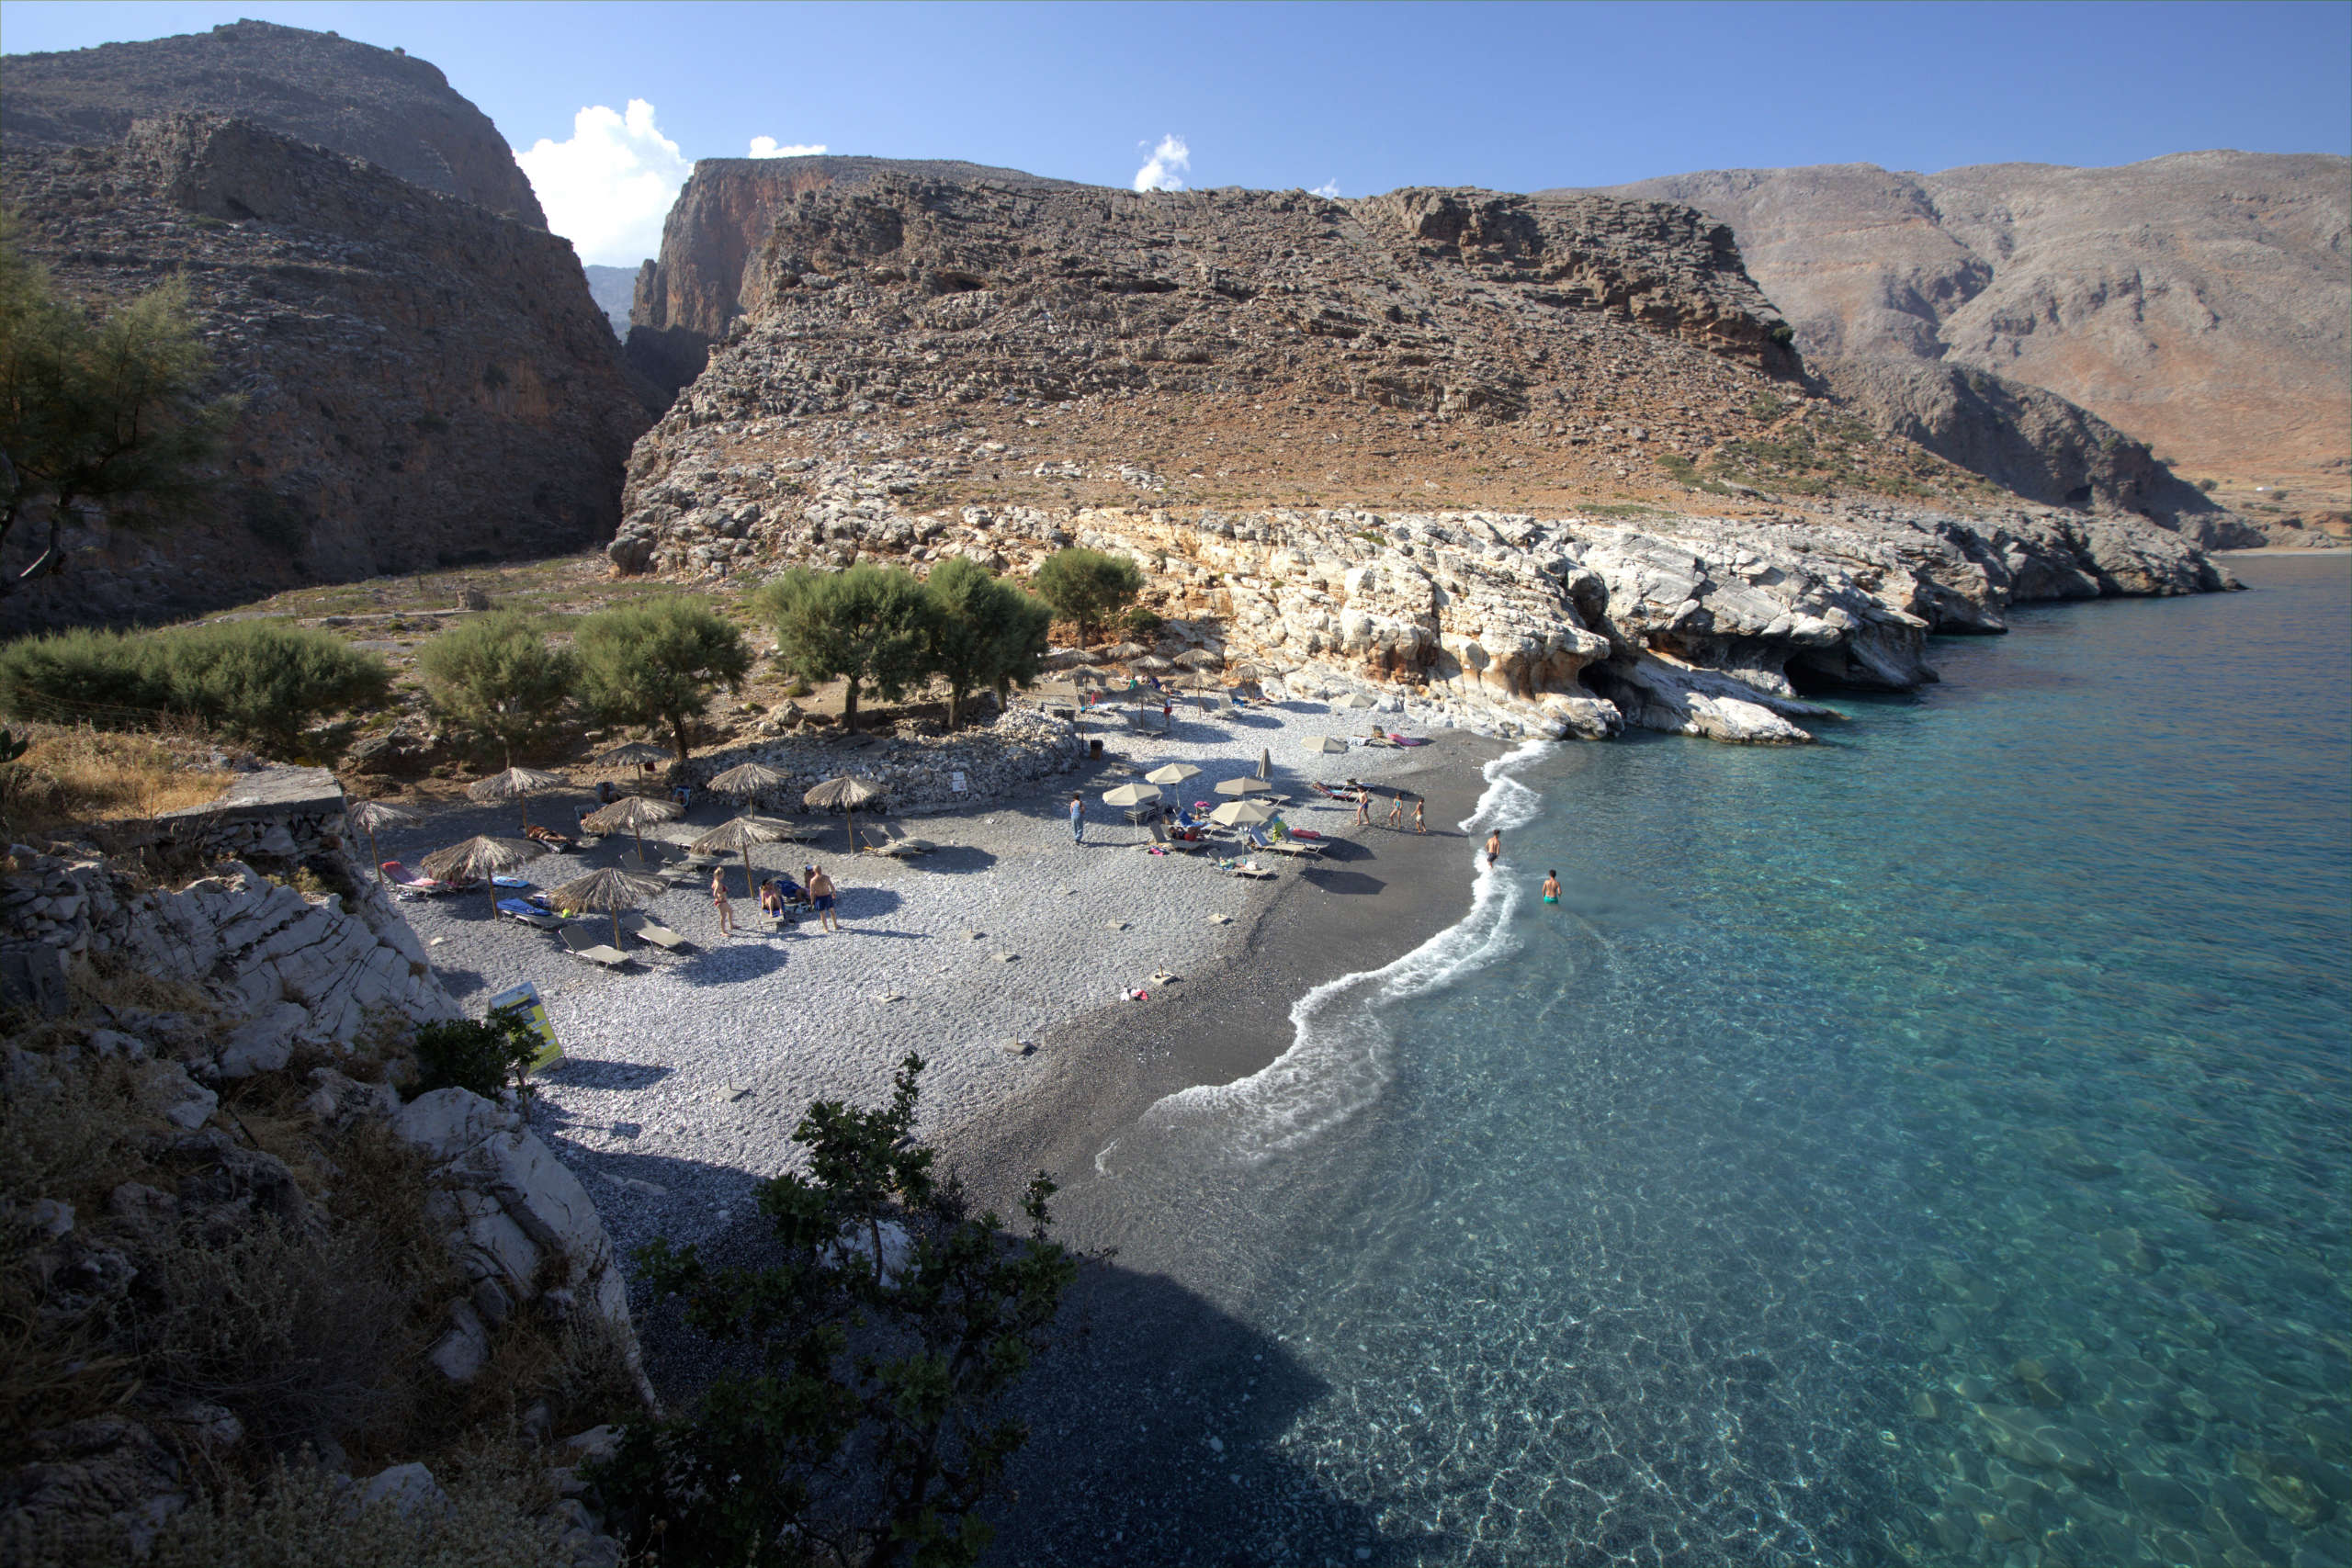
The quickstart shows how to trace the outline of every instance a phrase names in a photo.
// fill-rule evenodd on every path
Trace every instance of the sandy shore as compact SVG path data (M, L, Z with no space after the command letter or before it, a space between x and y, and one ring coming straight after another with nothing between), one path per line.
M945 848L911 861L847 853L839 818L824 819L818 842L755 850L758 868L822 864L842 886L842 931L823 934L812 920L775 936L747 927L723 939L702 886L670 890L650 910L695 943L678 955L629 942L629 969L608 973L564 951L550 935L489 916L480 895L405 904L451 993L471 1009L521 979L539 987L567 1057L543 1076L533 1124L587 1181L622 1249L658 1235L707 1241L744 1219L753 1185L794 1162L790 1133L813 1098L878 1100L908 1051L925 1056L924 1132L1000 1202L1039 1165L1064 1173L1092 1158L1092 1136L1172 1089L1245 1074L1280 1052L1288 1006L1308 985L1403 952L1458 913L1465 875L1443 863L1461 788L1473 796L1492 741L1441 730L1427 748L1320 755L1304 750L1307 735L1362 733L1363 716L1298 700L1230 718L1179 720L1173 736L1134 734L1118 718L1091 720L1105 758L1067 779L1089 802L1086 844L1072 844L1065 792L902 823ZM1353 826L1346 808L1298 805L1289 818L1333 838L1323 862L1303 864L1261 855L1279 874L1263 884L1216 874L1201 858L1144 853L1148 834L1099 802L1102 791L1170 760L1203 768L1183 796L1212 801L1216 780L1254 773L1261 750L1272 752L1274 786L1302 796L1305 778L1350 776L1432 794L1430 839ZM473 832L515 832L509 807L440 810L423 828L380 838L382 853L408 861ZM534 862L524 873L548 886L603 863L631 863L626 840ZM532 797L533 818L569 826L584 792ZM707 829L734 808L718 799L698 804L675 837ZM1319 933L1313 942L1282 941L1292 930ZM1150 1001L1118 1000L1140 987Z

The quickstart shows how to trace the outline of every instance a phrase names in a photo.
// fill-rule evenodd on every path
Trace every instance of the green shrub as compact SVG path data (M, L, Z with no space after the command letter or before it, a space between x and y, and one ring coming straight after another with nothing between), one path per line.
M860 695L868 691L893 702L930 675L929 647L933 609L923 584L902 568L859 563L834 573L797 567L764 584L752 594L750 609L775 626L778 660L804 680L845 680L843 722L854 733Z
M12 716L119 728L147 728L173 716L192 719L224 735L289 757L297 752L303 729L331 714L380 700L390 688L390 671L380 660L355 649L330 633L260 620L137 633L79 629L19 640L0 648L0 708Z
M545 623L518 611L492 611L465 621L435 637L419 650L417 662L437 711L487 744L501 750L509 766L517 749L526 750L551 732L580 678L579 662L571 649L551 644Z
M527 1088L527 1069L545 1043L523 1010L512 1008L496 1010L481 1021L442 1021L423 1024L417 1031L415 1049L420 1072L414 1093L420 1094L448 1087L460 1088L491 1100L511 1080L519 1090Z
M751 655L739 629L696 596L669 595L611 608L584 618L574 634L574 649L580 661L582 695L602 718L611 725L657 727L670 731L681 765L689 756L688 725L706 714L712 693L717 687L739 688L751 665Z
M1090 640L1091 631L1104 620L1134 601L1143 588L1142 573L1131 558L1072 547L1056 552L1040 565L1032 582L1035 591L1062 619L1075 623L1080 646Z

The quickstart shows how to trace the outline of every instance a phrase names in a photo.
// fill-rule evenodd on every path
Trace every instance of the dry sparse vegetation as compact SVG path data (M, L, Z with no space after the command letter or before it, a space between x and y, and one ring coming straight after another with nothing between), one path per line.
M17 762L0 764L0 822L17 836L60 831L77 824L119 818L146 817L203 804L222 793L230 775L210 766L215 748L191 728L156 734L131 734L36 723L14 728L30 746Z

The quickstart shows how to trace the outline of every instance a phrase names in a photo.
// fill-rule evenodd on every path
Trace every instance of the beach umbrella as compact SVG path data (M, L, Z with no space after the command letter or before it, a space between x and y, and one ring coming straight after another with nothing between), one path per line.
M470 799L483 803L513 799L519 803L529 794L564 786L568 782L562 775L543 770L511 766L505 770L468 786L467 793ZM522 825L526 829L530 827L526 807L522 815Z
M1041 662L1044 668L1057 671L1094 664L1101 656L1092 650L1075 648L1052 650Z
M386 882L375 840L377 831L394 828L421 826L424 819L412 810L379 802L364 801L347 806L346 816L349 825L368 837L372 863L377 867L379 884Z
M746 761L715 775L706 786L714 791L739 798L748 804L760 791L775 788L788 782L788 775L760 763Z
M612 767L642 767L669 761L673 755L667 749L641 741L631 741L612 748L593 757L592 761L600 766Z
M1221 668L1224 661L1221 656L1204 649L1193 649L1179 654L1173 661L1175 666L1188 671L1193 674L1192 688L1196 694L1200 687L1200 675L1204 671Z
M1309 751L1332 754L1345 753L1349 749L1348 744L1344 739L1328 736L1314 736L1307 739L1305 743Z
M1238 796L1253 794L1267 793L1271 787L1267 782L1252 777L1238 777L1220 781L1212 787L1216 793L1230 796Z
M729 819L695 840L689 846L694 853L741 853L746 875L746 897L757 897L748 850L755 844L774 842L788 837L790 829L786 825L747 815Z
M1201 774L1202 770L1196 766L1181 762L1170 762L1144 775L1148 782L1161 785L1177 785Z
M1256 777L1261 780L1270 779L1272 769L1270 748L1261 748L1261 754L1256 772Z
M1245 800L1233 800L1219 806L1210 815L1210 820L1227 827L1264 824L1277 815L1275 808L1261 803Z
M1176 666L1170 660L1154 654L1148 654L1130 660L1130 670L1155 674L1173 670Z
M858 806L879 797L884 792L879 786L863 779L842 775L822 782L806 792L803 802L813 808L828 809L838 807L844 810L853 852L857 846L854 831L854 811Z
M630 795L602 808L583 819L582 826L597 834L624 831L630 833L636 843L639 864L643 865L641 832L660 822L675 819L683 815L683 807L673 801Z
M621 943L616 914L625 909L640 909L663 892L665 885L658 878L633 873L617 867L602 867L552 890L548 897L557 909L607 912L612 918L613 946L617 949Z
M1373 708L1378 705L1377 700L1359 693L1351 693L1332 702L1330 707L1361 710Z
M512 871L544 852L544 846L526 840L478 836L425 856L420 863L424 874L438 881L460 882L481 877L490 889L493 920L498 893L492 877Z
M1147 656L1150 651L1142 645L1129 640L1114 645L1099 651L1102 660L1109 662L1124 662Z
M1102 797L1105 804L1123 808L1136 807L1160 798L1159 790L1141 784L1128 784L1106 791Z

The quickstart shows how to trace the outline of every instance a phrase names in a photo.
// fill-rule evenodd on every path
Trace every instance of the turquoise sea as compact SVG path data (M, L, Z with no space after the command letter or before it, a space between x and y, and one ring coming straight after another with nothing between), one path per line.
M1201 1237L1194 1285L1307 1370L1317 1392L1287 1416L1267 1455L1365 1522L1353 1561L2346 1564L2352 1540L2352 576L2344 558L2241 558L2244 595L2020 608L2007 637L1939 642L1942 683L1912 699L1840 701L1849 721L1811 750L1744 750L1665 738L1529 750L1498 767L1473 837L1503 823L1508 854L1463 926L1380 975L1329 987L1300 1006L1298 1045L1257 1077L1168 1100L1100 1164L1142 1205L1182 1201ZM1329 1543L1294 1537L1199 1543L1207 1561L1324 1555ZM1547 867L1569 890L1557 908L1535 897Z

